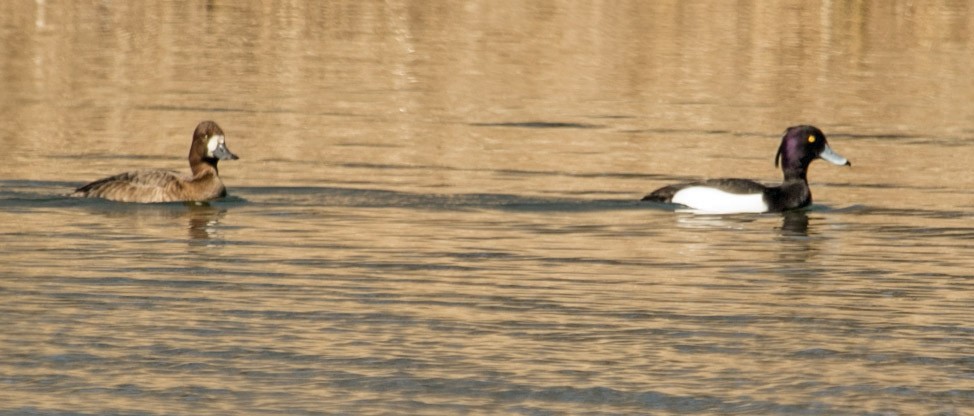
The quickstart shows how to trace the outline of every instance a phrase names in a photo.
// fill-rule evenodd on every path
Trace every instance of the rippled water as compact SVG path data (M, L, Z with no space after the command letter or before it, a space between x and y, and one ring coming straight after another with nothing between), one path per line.
M964 414L974 409L974 232L973 161L974 105L972 17L967 3L732 4L645 2L427 5L402 2L87 4L40 2L0 4L0 107L7 116L0 137L0 414ZM690 178L733 176L778 181L773 155L785 126L800 123L818 124L853 168L814 163L809 176L816 203L807 211L781 214L700 216L637 200L655 187ZM202 119L216 119L240 160L219 165L231 196L208 204L126 204L65 198L74 186L134 167L184 169L191 129Z

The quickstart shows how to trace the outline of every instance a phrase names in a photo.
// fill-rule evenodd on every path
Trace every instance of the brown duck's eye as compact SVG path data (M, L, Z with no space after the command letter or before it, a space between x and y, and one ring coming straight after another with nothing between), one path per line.
M814 135L810 135L807 140L808 140L809 143L814 143L816 141L816 137Z

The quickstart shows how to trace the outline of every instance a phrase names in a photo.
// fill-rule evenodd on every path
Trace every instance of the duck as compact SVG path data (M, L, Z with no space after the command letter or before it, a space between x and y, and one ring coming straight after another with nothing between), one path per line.
M184 175L168 170L141 170L125 172L91 182L76 189L70 196L77 198L99 198L113 201L139 203L152 203L190 201L203 202L227 196L226 188L220 178L217 165L220 160L236 160L240 158L227 148L223 131L215 121L202 121L197 126L193 134L188 158L192 174Z
M664 186L643 197L641 201L649 201L682 205L696 213L717 214L780 212L805 208L813 202L807 179L808 166L816 159L822 159L836 165L851 166L851 162L831 149L823 132L817 127L810 125L799 125L786 128L775 158L775 167L780 165L783 173L783 182L776 186L768 186L748 179L730 178L710 179Z

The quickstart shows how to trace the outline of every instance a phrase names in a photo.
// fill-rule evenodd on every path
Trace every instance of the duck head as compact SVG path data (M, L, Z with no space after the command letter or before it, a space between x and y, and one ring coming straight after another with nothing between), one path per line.
M235 160L240 158L228 150L226 145L224 132L214 121L203 121L196 127L193 137L193 144L190 151L190 159L200 159L209 163L215 165L218 160Z
M805 178L809 164L816 159L822 159L837 165L851 166L851 162L831 149L823 132L819 129L810 125L800 125L787 128L775 157L775 166L779 166L779 160L786 178Z

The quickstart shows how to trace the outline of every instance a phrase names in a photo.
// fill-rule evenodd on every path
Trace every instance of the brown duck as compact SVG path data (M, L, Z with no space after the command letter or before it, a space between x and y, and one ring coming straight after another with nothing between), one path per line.
M202 121L195 130L188 158L192 175L181 175L177 172L165 170L142 170L122 173L95 181L76 189L70 196L75 197L98 198L123 202L148 203L186 201L205 201L226 196L226 189L219 176L217 166L219 160L235 160L239 158L227 149L223 130L214 121Z

